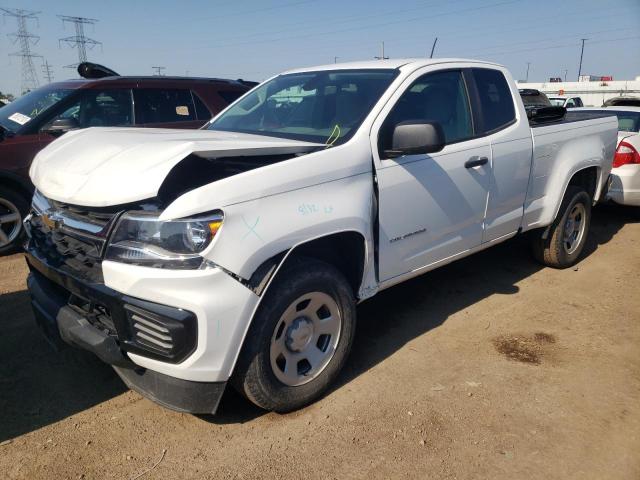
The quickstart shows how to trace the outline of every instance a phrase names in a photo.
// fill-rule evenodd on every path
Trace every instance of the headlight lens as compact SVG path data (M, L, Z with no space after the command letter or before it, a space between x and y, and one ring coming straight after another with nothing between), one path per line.
M192 218L164 221L158 220L158 215L147 212L128 212L120 218L110 241L104 259L150 267L176 269L195 269L200 268L203 262L203 257L199 255L211 242L222 225L223 219L222 212L219 211Z

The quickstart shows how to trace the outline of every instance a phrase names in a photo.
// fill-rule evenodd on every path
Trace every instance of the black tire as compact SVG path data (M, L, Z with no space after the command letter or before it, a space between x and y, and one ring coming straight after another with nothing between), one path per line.
M266 293L253 321L242 348L231 382L238 391L254 404L266 410L280 412L287 412L298 409L309 404L321 396L334 381L344 365L352 346L356 324L356 313L354 296L351 287L342 273L330 264L312 259L305 259L292 262L280 273ZM310 381L301 385L289 386L279 380L274 372L271 364L270 349L275 330L281 323L281 318L289 307L300 297L313 292L320 292L328 295L336 302L341 318L340 331L333 355L326 366Z
M17 235L8 245L0 246L0 255L2 255L16 251L21 248L25 235L24 229L22 225L22 221L28 213L30 206L30 201L27 196L14 189L0 185L0 216L10 213L10 208L7 207L7 203L18 209L20 214L19 231ZM0 229L3 229L4 235L9 236L13 229L10 225L4 224L0 224Z
M590 226L592 201L588 193L578 186L569 186L562 203L557 217L549 228L547 238L542 238L544 230L535 232L532 240L533 256L541 263L549 267L561 269L571 267L578 261L586 243ZM564 240L565 229L570 215L580 203L584 209L584 230L575 249L568 250Z

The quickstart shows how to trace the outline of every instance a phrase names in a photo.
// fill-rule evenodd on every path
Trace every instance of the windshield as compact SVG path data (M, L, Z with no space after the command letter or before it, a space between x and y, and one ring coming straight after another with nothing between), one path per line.
M613 113L617 116L619 128L618 126L618 131L636 132L640 132L640 112L620 111L615 111L611 113Z
M298 73L279 76L258 87L226 111L209 125L209 129L280 137L325 144L330 146L343 143L353 135L371 109L396 76L397 70L371 69L373 70L347 70Z
M556 98L550 97L549 100L552 106L564 106L565 102L565 99L561 98Z
M48 88L46 87L32 91L0 109L0 125L11 132L16 132L25 124L40 115L46 110L70 94L74 90L70 89L64 89Z

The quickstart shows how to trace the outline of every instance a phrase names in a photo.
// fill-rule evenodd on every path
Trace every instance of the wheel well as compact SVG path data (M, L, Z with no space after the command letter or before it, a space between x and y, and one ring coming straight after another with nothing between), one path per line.
M19 193L25 195L30 201L30 198L33 194L33 189L28 187L25 182L19 180L18 177L8 176L0 172L0 187L3 187L11 189Z
M362 282L365 260L365 238L359 233L351 231L352 232L341 232L313 240L296 247L287 258L284 262L294 261L302 257L309 257L326 262L332 265L342 272L351 286L356 297Z
M569 185L578 186L582 188L589 194L593 200L596 192L598 173L598 168L594 166L595 167L589 167L579 171L574 174L569 183Z

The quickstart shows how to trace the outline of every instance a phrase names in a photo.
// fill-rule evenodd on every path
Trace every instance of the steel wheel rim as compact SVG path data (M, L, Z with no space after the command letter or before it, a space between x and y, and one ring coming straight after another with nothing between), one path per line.
M0 248L5 247L12 243L19 235L22 227L22 218L19 210L13 203L6 199L0 197Z
M277 323L272 336L270 346L270 360L272 371L279 381L288 386L299 386L309 382L318 377L325 369L333 357L340 338L342 321L339 308L335 300L330 296L322 292L311 292L301 296L289 305Z
M586 227L586 211L585 206L581 203L576 203L573 207L569 214L565 223L563 238L563 244L567 254L573 254L578 248L581 243Z

